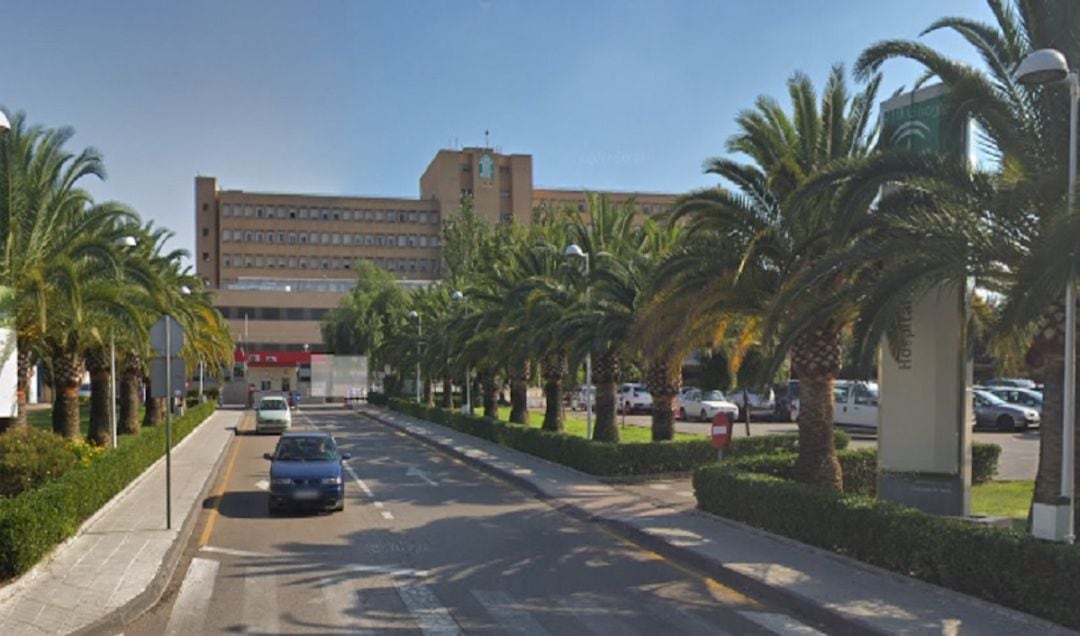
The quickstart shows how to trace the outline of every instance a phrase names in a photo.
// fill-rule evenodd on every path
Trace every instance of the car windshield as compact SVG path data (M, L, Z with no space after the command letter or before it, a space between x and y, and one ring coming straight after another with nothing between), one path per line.
M269 411L279 411L288 409L284 399L264 399L260 404L260 410Z
M993 393L981 391L977 391L976 395L982 399L987 403L991 405L1006 405L1007 402L996 395L993 394Z
M717 390L713 390L704 393L702 399L708 401L724 401L725 397L723 393Z
M289 437L280 439L274 459L285 461L322 461L333 460L337 458L337 451L332 440L325 437Z

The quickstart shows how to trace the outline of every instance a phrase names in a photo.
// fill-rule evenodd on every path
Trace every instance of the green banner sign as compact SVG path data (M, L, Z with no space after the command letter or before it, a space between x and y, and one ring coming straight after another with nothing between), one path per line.
M895 97L882 104L882 145L889 148L898 148L942 154L965 154L967 150L967 124L962 122L950 122L946 110L947 89L942 85L937 85Z

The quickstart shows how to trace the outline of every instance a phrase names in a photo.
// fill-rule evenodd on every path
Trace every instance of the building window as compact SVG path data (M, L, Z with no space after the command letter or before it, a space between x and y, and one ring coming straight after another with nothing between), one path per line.
M221 215L224 217L230 217L232 212L231 207L232 206L224 205L221 209Z
M264 263L264 257L262 256L257 256L255 259L255 266L258 267L263 267Z
M428 239L426 235L421 235L419 238L419 243L420 247L427 247L428 243Z
M309 233L309 243L312 244L317 244L318 242L318 233L314 232Z
M336 258L332 259L332 269L341 269L341 259L339 258Z
M288 235L288 243L291 244L295 244L297 239L296 237L296 233L294 232L289 232Z
M323 244L329 244L330 240L329 233L322 233L321 238L322 245Z
M290 209L289 214L289 218L291 219L295 219L297 218L297 214L295 209Z
M473 197L473 192L471 188L462 188L461 191L461 199L467 199Z
M277 236L277 242L280 243L284 243L285 241L285 233L283 232L279 232Z
M334 210L333 213L333 221L337 221L341 219L341 215L339 210Z
M321 265L323 270L328 270L329 268L329 263L328 259L322 259Z
M383 221L385 218L384 212L382 210L379 210L375 211L375 220L378 221Z
M324 209L321 212L321 217L323 221L329 220L329 215L328 210Z
M308 210L305 208L300 208L299 211L299 218L303 220L308 218Z
M417 240L416 235L410 235L408 238L408 247L413 248L417 247Z
M260 244L263 240L263 233L261 232L256 232L255 237L255 242L260 242Z
M376 246L382 247L384 244L384 238L382 234L376 236Z
M244 216L248 218L249 218L253 216L253 211L252 207L248 206L245 206L244 211Z
M307 235L306 233L302 233L298 236L301 244L306 244L307 242Z
M373 246L374 244L374 236L372 235L366 235L363 237L364 241L364 245L367 246Z
M341 243L341 235L338 233L333 233L331 237L331 244L336 245L342 244Z
M439 218L437 213L432 213L431 218L431 223L436 224L440 223L439 222Z
M225 256L223 260L224 267L231 267L231 259L229 256Z
M407 243L407 239L405 235L398 235L397 240L397 246L400 247L405 247Z
M227 243L230 239L231 234L229 230L223 230L222 235L222 241Z
M234 230L233 233L233 241L239 242L243 240L243 235L242 231L238 230Z
M439 270L438 264L436 260L434 259L430 259L431 269L432 273L437 273Z
M297 264L297 260L296 257L288 257L288 267L291 268L295 268Z
M425 212L420 212L419 215L419 223L424 224L428 223L428 214Z
M386 264L386 269L389 271L396 271L396 260L394 259L387 259Z
M286 264L286 261L285 257L278 257L277 262L279 268L285 268Z
M299 261L299 268L303 270L308 268L307 267L307 262L306 258L300 256Z
M364 211L364 220L367 221L371 221L374 219L374 215L373 211L369 210L365 210L367 211Z
M432 235L430 238L430 243L432 247L438 247L440 243L440 240L438 235Z
M256 218L263 218L263 209L261 208L257 208L256 211Z
M504 175L508 175L510 172L510 167L508 166L500 166L499 169L500 174Z
M412 272L416 272L417 268L417 263L415 259L410 259L409 264L409 271Z
M245 257L244 262L244 267L249 268L253 267L253 259L250 257Z
M505 199L509 199L510 197L510 191L508 190L504 190L500 191L500 198Z
M462 173L471 173L471 165L469 164L461 164L461 169Z
M353 237L349 234L342 234L341 237L341 243L344 245L350 245ZM336 240L338 235L336 233L334 236Z
M248 231L244 233L244 238L245 242L252 242L252 232Z
M428 270L428 263L427 259L421 259L419 262L419 267L421 272L427 272Z
M209 252L202 252L202 260L205 262L209 261L210 257Z
M208 237L209 232L209 228L204 227L203 229L202 227L202 236L204 237Z
M406 213L402 211L398 213L398 221L403 223L407 221L408 217L407 213Z

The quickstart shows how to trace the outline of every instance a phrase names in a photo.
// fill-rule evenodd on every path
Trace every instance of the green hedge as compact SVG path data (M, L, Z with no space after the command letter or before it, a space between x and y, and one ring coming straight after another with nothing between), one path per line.
M35 564L56 545L74 534L80 525L165 453L165 425L143 428L139 436L122 438L120 446L103 454L87 466L75 468L57 479L12 498L0 500L0 579L8 579L23 573ZM173 423L173 445L181 440L212 413L217 404L210 402L191 409Z
M622 476L690 471L694 467L716 460L716 450L708 440L700 440L619 444L587 440L583 438L526 427L493 419L453 412L436 407L427 407L408 400L389 398L390 408L478 437L597 476Z
M909 508L860 496L844 495L763 474L743 472L732 462L698 468L694 474L694 489L701 509L907 575L1036 615L1075 628L1080 627L1080 605L1076 601L1080 583L1080 547L1042 543L1018 532L1001 530L929 515Z
M733 437L725 451L725 457L739 457L768 454L797 452L798 446L798 433L786 433L774 435L761 435L749 437ZM843 430L837 429L834 432L834 445L837 450L845 450L850 444L850 435ZM736 434L740 430L736 428Z
M367 403L374 405L386 405L389 399L387 395L380 392L373 391L368 393L367 398Z

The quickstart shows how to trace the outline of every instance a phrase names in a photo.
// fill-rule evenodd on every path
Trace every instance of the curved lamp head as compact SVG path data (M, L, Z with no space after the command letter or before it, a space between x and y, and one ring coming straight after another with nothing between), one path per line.
M565 253L566 256L584 258L587 254L576 244L572 244L566 248Z
M459 291L454 291L451 296L451 300L456 301L460 301L464 299L464 295Z
M418 318L419 314L414 310L408 313L408 318L413 319Z
M126 236L122 238L121 244L125 247L131 248L137 246L138 242L136 238L132 236Z
M1054 49L1039 49L1028 54L1021 62L1016 71L1016 77L1019 82L1026 85L1039 85L1057 82L1065 79L1069 73L1068 64L1063 54Z
M181 286L180 290L181 294L185 295L189 295L191 294L191 290L188 286L184 285L186 286Z
M10 130L10 124L8 119L4 113L0 110L0 135L9 130Z

